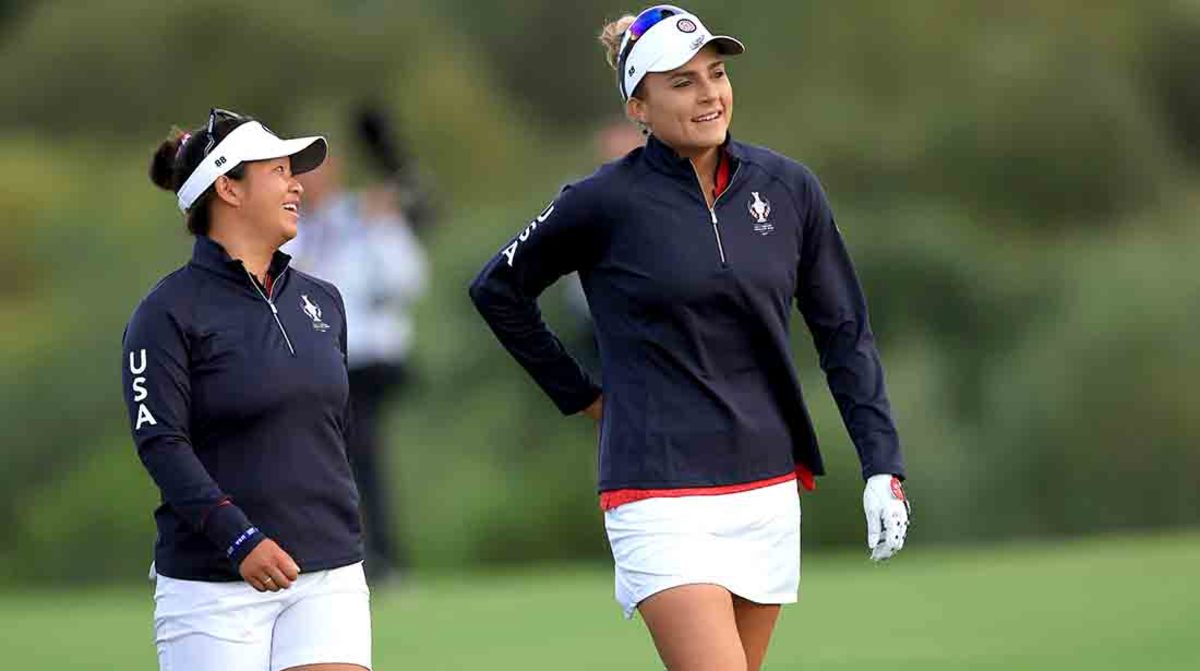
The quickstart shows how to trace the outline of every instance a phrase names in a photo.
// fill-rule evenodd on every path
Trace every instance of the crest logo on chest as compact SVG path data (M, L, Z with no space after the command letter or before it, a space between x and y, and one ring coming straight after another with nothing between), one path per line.
M312 325L315 331L323 332L329 329L329 325L321 320L322 311L319 305L310 299L306 294L301 294L301 305L303 312L313 321Z
M748 211L755 221L754 230L764 236L769 234L774 231L774 226L768 221L771 211L771 205L769 200L759 194L761 192L752 192L752 197L747 204Z

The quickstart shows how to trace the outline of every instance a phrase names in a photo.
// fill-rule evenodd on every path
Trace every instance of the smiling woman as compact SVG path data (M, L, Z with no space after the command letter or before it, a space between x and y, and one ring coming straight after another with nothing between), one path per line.
M260 208L268 207L273 215L281 208L290 213L290 224L281 233L291 232L283 242L295 236L295 222L298 215L300 186L290 177L314 169L323 162L327 150L324 138L303 138L285 141L280 139L258 121L224 110L213 108L206 126L189 132L174 130L170 138L162 143L152 159L150 176L157 186L178 193L179 208L187 215L189 232L199 236L209 235L212 222L212 210L229 205L238 205L248 195L264 202L255 204ZM263 222L272 217L266 212L255 212L255 207L241 209L241 218ZM296 194L284 193L280 203L270 204L272 188L286 192L296 190ZM276 175L273 186L263 176L264 172ZM259 188L238 185L247 178Z
M279 247L295 236L303 189L295 175L318 168L327 154L324 137L282 140L257 120L214 108L205 125L190 132L175 131L155 152L149 172L154 184L173 192L196 240L191 261L159 282L135 310L124 335L123 380L133 438L143 464L161 491L162 504L155 512L158 534L152 575L155 579L155 639L162 669L345 670L370 669L370 617L363 569L358 499L345 451L348 403L345 309L334 286L293 269Z
M829 384L861 460L869 547L875 560L888 559L903 547L908 520L903 461L862 292L821 185L806 167L771 150L735 141L729 135L735 100L724 60L745 51L738 39L710 33L698 16L676 6L659 5L606 25L601 34L627 116L650 136L642 146L564 189L552 204L485 266L471 287L471 298L500 341L565 414L582 413L599 422L600 503L616 570L616 596L627 617L640 612L666 666L674 671L723 668L755 671L762 664L781 604L797 601L800 563L799 487L810 490L824 468L788 348L791 305L796 304L813 336ZM536 297L553 281L572 270L580 273L601 354L603 389L586 374L541 319Z

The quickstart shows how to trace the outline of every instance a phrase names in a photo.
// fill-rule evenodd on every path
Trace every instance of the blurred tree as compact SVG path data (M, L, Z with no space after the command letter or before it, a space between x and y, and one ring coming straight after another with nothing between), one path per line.
M0 38L4 35L17 17L32 4L32 0L0 0Z
M1183 159L1195 169L1200 169L1200 88L1197 84L1200 79L1200 11L1194 3L1172 3L1172 11L1164 13L1152 26L1153 38L1146 39L1147 53L1143 72L1147 86L1153 95L1156 107L1173 139L1173 146Z
M606 14L602 0L529 0L518 3L481 3L470 0L449 0L438 5L447 19L455 18L487 56L486 67L492 68L508 91L514 104L561 128L578 127L579 122L597 118L617 108L617 102L601 49L596 39Z

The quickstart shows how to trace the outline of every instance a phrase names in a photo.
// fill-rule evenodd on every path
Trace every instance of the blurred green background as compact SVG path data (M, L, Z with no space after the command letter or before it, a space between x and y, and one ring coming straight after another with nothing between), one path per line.
M824 181L868 293L908 464L916 516L908 549L885 571L870 570L857 550L863 541L858 465L798 318L794 346L831 475L804 499L806 554L849 588L871 579L901 612L921 594L936 615L936 596L987 582L990 600L955 606L963 614L1015 608L1012 618L986 620L998 640L1046 601L1031 596L1049 574L1085 581L1056 595L1091 614L1094 604L1082 598L1175 556L1192 568L1155 598L1126 601L1120 617L1077 632L1081 646L1132 625L1131 620L1200 626L1200 1L1123 0L688 3L713 29L738 35L749 47L729 68L737 93L734 135L806 162ZM149 599L133 585L146 574L157 494L131 448L120 389L120 333L133 307L161 275L182 264L191 251L172 197L154 188L145 175L151 153L172 125L200 125L211 105L252 113L283 134L322 131L337 150L353 145L347 120L352 104L381 100L436 186L443 223L431 233L433 287L417 310L417 387L395 404L387 422L400 530L415 553L415 591L383 596L380 636L419 620L406 598L435 610L443 601L469 607L456 580L484 580L479 593L503 600L526 591L545 595L538 612L553 621L556 608L616 626L595 491L594 429L579 418L563 418L492 339L464 288L482 264L568 181L595 167L592 132L621 111L612 76L593 37L603 21L638 6L596 0L296 0L288 3L111 0L107 3L0 1L0 623L17 619L27 603L60 603L39 590L80 585L60 598L63 610L95 598L93 615L133 610L132 625L106 637L151 661ZM962 653L935 667L936 641L958 635L945 617L905 633L913 668L964 668L953 663L983 649L970 668L1063 668L1069 652L1047 652L1045 667L985 652L1000 649L967 642ZM788 618L801 642L823 630L803 604ZM477 573L517 566L568 566L540 575L528 572L491 583ZM620 643L570 633L578 650L597 659ZM549 321L572 337L558 291L545 300ZM1086 567L1113 545L1124 560L1091 574ZM633 650L653 654L644 635L633 626L619 628ZM1159 648L1164 661L1198 659L1186 646ZM820 668L860 668L827 648ZM1091 546L1066 545L1067 536L1096 536ZM805 577L813 592L826 589L817 570Z

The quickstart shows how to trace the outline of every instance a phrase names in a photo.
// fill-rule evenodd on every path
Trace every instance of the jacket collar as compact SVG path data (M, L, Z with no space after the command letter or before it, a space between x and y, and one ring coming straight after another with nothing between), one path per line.
M647 139L643 155L652 168L665 174L693 181L696 179L695 171L689 160L678 155L675 150L652 134ZM732 162L731 167L735 168L742 159L743 152L740 144L734 141L731 134L727 134L725 141L721 144L721 150Z
M246 279L247 272L242 261L231 257L222 245L206 236L196 236L191 263L226 277L240 281ZM267 273L278 281L287 268L292 257L282 251L275 250Z

